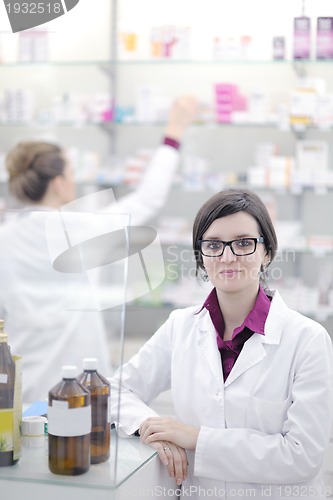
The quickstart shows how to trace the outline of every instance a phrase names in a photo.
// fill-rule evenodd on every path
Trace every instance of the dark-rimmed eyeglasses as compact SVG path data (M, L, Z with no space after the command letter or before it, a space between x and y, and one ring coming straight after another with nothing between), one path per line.
M245 256L253 254L256 250L258 243L264 243L264 239L262 236L255 238L242 238L228 241L214 240L198 240L198 241L202 255L209 257L217 257L222 256L226 247L229 246L232 252L236 256Z

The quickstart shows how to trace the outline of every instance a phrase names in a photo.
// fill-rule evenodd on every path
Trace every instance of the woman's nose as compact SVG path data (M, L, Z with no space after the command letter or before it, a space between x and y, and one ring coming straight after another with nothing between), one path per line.
M236 257L232 251L230 246L226 246L225 248L222 256L220 256L220 260L226 262L232 262L236 260Z

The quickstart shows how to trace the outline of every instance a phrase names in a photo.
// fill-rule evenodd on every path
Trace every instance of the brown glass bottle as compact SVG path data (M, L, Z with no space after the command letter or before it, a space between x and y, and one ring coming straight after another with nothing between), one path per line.
M77 380L90 391L91 395L92 420L91 439L91 463L94 464L106 461L110 455L110 424L109 411L110 385L108 380L97 371L98 366L98 362L96 358L85 358L83 361L83 371Z
M63 380L52 389L49 392L48 425L49 459L49 467L50 471L56 474L67 475L77 475L85 473L90 468L90 442L91 420L91 401L90 392L79 383L76 379L78 372L77 368L73 366L63 366L62 373Z
M15 370L15 362L11 354L10 348L8 344L8 337L4 330L4 320L0 319L0 324L0 421L0 466L6 466L13 465L19 460L14 458L14 417L13 419L14 405Z

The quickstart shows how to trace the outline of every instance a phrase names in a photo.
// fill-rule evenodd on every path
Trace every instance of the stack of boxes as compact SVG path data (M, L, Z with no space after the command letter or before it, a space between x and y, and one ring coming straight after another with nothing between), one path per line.
M247 102L246 97L240 94L239 90L237 85L229 83L215 83L215 88L216 119L218 123L231 123L233 120L233 116L234 112L239 111L246 111L247 107Z

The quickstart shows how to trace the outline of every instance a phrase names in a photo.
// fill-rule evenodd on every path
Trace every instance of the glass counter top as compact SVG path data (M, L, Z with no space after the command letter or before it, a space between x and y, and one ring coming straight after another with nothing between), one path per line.
M64 476L51 473L48 468L47 437L44 448L22 448L22 456L16 465L7 467L0 467L0 480L9 480L63 485L99 489L106 489L113 490L117 488L149 461L156 455L155 450L148 446L139 442L139 437L119 438L114 430L111 433L111 452L109 460L101 464L91 465L89 471L84 474L76 476ZM115 458L117 452L117 462Z

